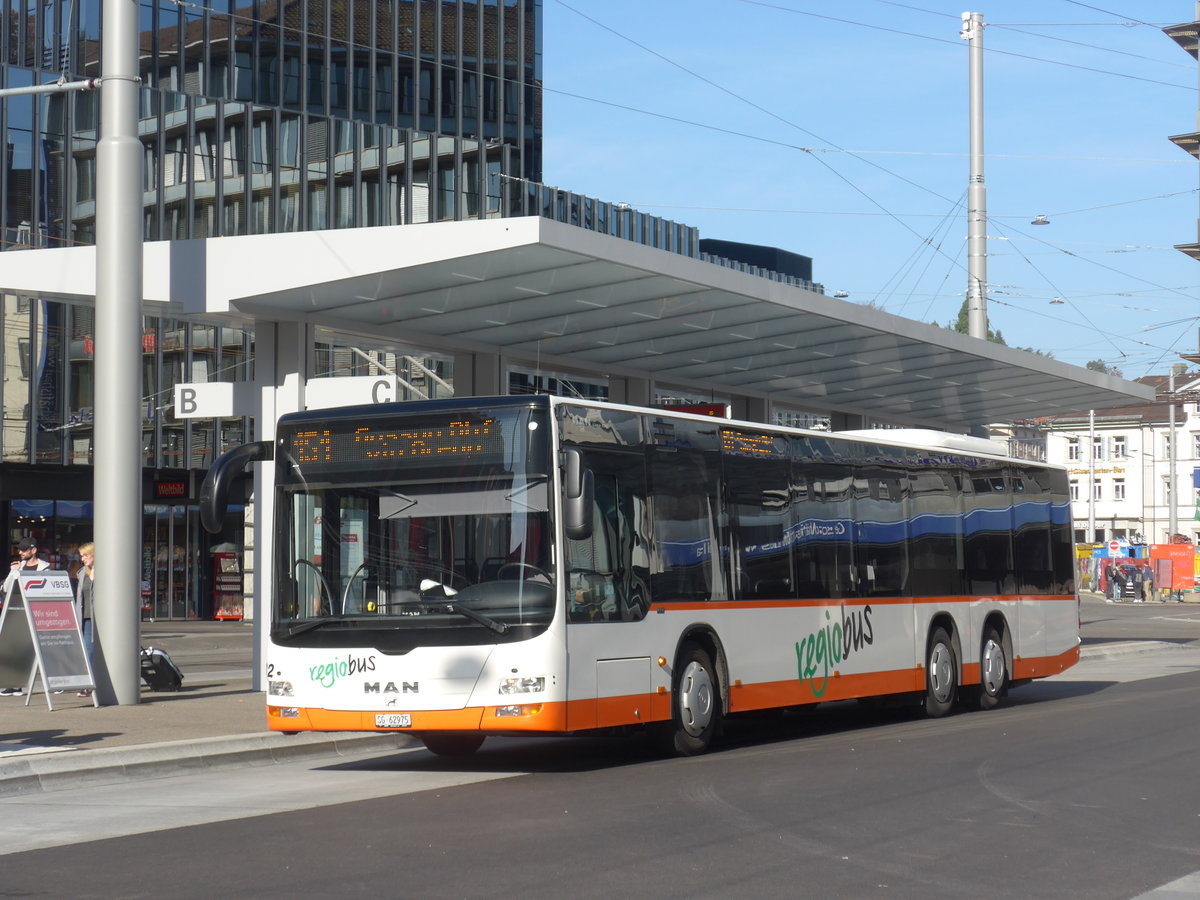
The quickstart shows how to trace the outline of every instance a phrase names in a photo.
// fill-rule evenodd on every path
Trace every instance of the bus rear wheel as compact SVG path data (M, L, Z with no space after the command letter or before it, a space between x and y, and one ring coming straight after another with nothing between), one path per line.
M479 749L484 740L484 736L479 734L467 733L465 734L430 734L422 736L422 740L428 750L435 755L448 757L465 756L472 754Z
M999 633L994 626L989 626L984 633L980 649L980 684L971 688L968 697L971 706L978 710L992 709L998 705L1007 685L1008 675L1008 663L1005 649Z
M672 695L672 718L670 723L664 723L656 729L662 750L675 755L686 756L700 755L706 751L716 730L720 715L720 699L719 684L711 658L704 648L694 643L683 644L674 680Z
M927 647L925 680L926 686L923 708L926 715L932 718L944 716L951 711L957 696L958 680L958 665L953 645L948 634L944 628L938 627L931 633Z

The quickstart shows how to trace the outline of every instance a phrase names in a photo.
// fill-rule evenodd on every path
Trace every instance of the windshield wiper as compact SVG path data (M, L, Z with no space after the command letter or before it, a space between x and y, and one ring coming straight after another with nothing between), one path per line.
M341 617L310 620L298 623L287 628L285 636L291 637L335 623L340 624L344 623L345 619Z
M477 611L453 601L442 607L443 611L461 615L479 623L500 634L505 634L510 630L510 626ZM441 606L436 602L433 606Z
M439 600L427 600L423 598L420 602L443 611L458 614L477 622L500 634L505 634L510 630L508 625L468 607L461 605L459 601L452 599L457 595L458 591L445 584L429 579L423 579L419 586L422 595L432 590L439 589L445 598L445 605Z

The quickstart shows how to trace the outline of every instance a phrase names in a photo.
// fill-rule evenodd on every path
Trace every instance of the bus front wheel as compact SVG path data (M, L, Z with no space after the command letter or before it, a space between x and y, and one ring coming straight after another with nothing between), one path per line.
M428 750L435 755L449 757L470 755L477 751L484 741L484 735L470 733L464 734L430 734L422 736L422 740Z
M954 649L948 633L944 628L938 627L931 633L927 647L925 680L926 688L923 707L926 715L933 718L944 716L952 709L956 699L958 684L958 667Z
M716 730L720 714L719 684L711 658L704 648L693 642L683 645L674 679L672 697L672 718L670 723L663 723L659 729L660 742L664 751L683 756L698 755L706 751Z

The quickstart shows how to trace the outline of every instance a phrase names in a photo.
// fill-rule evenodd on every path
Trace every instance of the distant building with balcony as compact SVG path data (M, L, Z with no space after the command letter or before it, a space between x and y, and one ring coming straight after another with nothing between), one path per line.
M1147 376L1137 381L1155 386L1159 398L1151 404L1061 415L1024 424L1044 430L1047 462L1064 465L1069 471L1075 538L1080 544L1124 539L1134 543L1167 543L1170 539L1171 505L1175 508L1176 532L1200 544L1200 508L1194 478L1200 467L1200 371L1176 375L1174 394L1168 392L1169 376Z

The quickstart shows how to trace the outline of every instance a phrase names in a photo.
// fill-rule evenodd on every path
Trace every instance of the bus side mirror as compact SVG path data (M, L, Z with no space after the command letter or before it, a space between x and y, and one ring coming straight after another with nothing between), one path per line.
M214 461L202 484L199 497L200 516L203 527L213 535L221 531L232 483L251 462L273 459L273 443L269 441L259 441L239 446L224 453Z
M568 538L574 540L584 540L592 536L592 512L594 492L592 472L583 466L583 455L578 448L566 448L563 452L564 485L563 500L564 530Z

